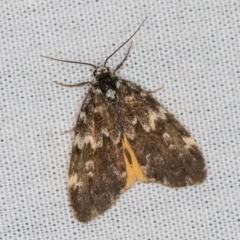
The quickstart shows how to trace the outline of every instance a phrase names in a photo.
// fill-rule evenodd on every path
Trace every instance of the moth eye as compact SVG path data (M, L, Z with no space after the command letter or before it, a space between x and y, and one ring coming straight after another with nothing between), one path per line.
M96 70L94 70L93 75L94 76L96 76Z

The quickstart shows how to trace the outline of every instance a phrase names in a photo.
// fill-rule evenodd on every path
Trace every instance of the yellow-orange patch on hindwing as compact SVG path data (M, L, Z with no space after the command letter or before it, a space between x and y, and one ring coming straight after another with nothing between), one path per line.
M137 180L143 182L147 182L149 181L142 170L140 165L129 142L127 139L128 138L124 135L122 142L123 146L123 153L126 166L127 177L125 189L126 189L132 186Z

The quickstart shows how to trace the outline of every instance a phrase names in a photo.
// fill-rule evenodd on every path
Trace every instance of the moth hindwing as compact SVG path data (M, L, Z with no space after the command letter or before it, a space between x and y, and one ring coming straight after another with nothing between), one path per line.
M91 84L90 88L79 113L74 131L74 137L68 175L69 195L72 207L76 218L82 222L87 222L106 211L116 200L122 192L133 185L136 181L149 182L157 182L169 187L182 187L202 183L206 177L206 166L202 155L196 143L185 128L160 104L150 94L131 82L120 78L115 75L116 71L126 59L128 53L113 73L106 66L106 62L113 54L108 57L103 66L99 67L87 63L95 68L94 74L96 82L86 82L75 85L59 84L66 86L81 86L85 84ZM124 43L116 51L132 38L139 29L143 22L135 33Z

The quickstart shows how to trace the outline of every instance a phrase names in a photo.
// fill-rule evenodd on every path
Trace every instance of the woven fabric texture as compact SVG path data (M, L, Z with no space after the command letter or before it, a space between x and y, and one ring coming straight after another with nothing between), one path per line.
M0 4L0 112L0 172L0 239L64 239L114 239L160 240L165 239L209 239L236 240L240 239L240 2L236 0L163 0L159 1L147 0L131 1L127 0L99 1L62 0L42 1L2 0ZM141 29L133 39L132 52L124 65L118 72L118 76L138 84L148 91L164 86L163 90L154 93L154 97L164 105L190 132L197 141L206 161L208 169L208 177L202 185L180 189L171 189L158 184L136 184L122 195L113 207L104 214L86 225L75 220L69 204L67 188L67 173L72 141L72 134L60 134L74 126L81 105L88 90L88 85L81 88L66 88L53 84L53 80L70 84L94 80L91 67L82 65L63 63L42 58L41 55L64 59L89 62L96 65L102 64L106 58L133 33L147 15L147 20ZM109 66L112 70L123 58L129 43L109 60Z

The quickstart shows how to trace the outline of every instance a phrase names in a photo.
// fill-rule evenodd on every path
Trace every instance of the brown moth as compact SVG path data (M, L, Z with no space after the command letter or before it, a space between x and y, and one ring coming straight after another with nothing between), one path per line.
M75 217L82 222L88 222L104 212L112 206L121 193L133 185L136 181L147 182L157 182L169 187L182 187L199 184L205 180L207 172L204 159L196 143L185 128L159 103L149 93L130 81L124 80L116 76L116 71L122 66L130 51L131 45L124 59L112 73L106 65L107 61L112 56L135 35L146 19L145 19L132 36L107 58L102 66L98 67L92 64L58 59L47 57L51 59L66 62L90 65L95 68L94 72L95 82L85 82L74 85L58 84L69 87L82 86L89 83L90 88L81 108L74 130L74 137L68 176L68 185L71 204Z

